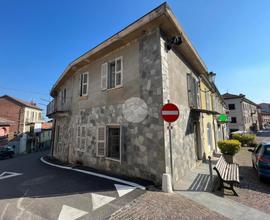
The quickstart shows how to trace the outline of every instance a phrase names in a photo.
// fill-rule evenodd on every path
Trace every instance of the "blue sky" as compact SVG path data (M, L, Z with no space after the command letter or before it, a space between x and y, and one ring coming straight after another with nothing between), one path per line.
M73 60L102 41L115 33L163 2L158 0L154 1L138 0L134 1L118 0L109 1L71 0L48 0L44 1L30 0L0 0L0 95L9 94L29 101L33 99L40 107L45 108L46 100L50 99L49 90L68 64ZM270 102L269 92L270 68L270 1L266 0L255 1L251 0L170 0L169 4L193 44L206 64L209 70L217 73L216 83L221 92L244 93L249 98L256 102Z

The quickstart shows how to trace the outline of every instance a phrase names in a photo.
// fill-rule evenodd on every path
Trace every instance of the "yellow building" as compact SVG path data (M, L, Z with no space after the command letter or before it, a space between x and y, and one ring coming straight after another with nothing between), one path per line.
M218 115L226 113L226 106L216 86L215 86L213 78L216 74L210 73L208 77L202 76L200 83L201 111L201 135L202 143L204 150L204 157L206 158L211 155L215 152L219 152L217 144L218 141L227 138L227 131L226 124L219 123L218 119Z

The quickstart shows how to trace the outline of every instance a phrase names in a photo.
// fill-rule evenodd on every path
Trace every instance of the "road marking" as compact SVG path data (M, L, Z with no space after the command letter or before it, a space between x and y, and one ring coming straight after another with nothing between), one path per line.
M114 184L118 193L119 197L121 197L126 194L131 192L132 191L136 189L136 187L129 186L125 185L118 184Z
M92 205L93 211L103 206L116 199L117 198L106 196L101 195L93 193L92 194Z
M147 189L143 186L136 183L124 180L114 177L109 176L102 174L96 173L89 171L79 169L66 166L58 165L51 163L43 159L45 158L41 157L40 159L43 163L56 167L60 168L74 171L84 173L90 175L96 176L102 178L111 180L122 183L133 186L140 189L144 190Z
M65 205L63 205L61 211L59 215L58 220L74 220L79 218L87 214L88 214L88 212L78 209Z
M4 172L1 174L0 175L0 180L13 177L17 176L22 175L22 173L8 172L4 171L6 172Z

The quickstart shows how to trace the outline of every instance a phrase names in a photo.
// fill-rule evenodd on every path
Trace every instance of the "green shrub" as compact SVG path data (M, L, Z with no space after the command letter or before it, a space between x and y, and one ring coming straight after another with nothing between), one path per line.
M219 141L218 144L219 149L221 150L222 154L235 155L238 151L239 153L239 151L241 147L241 143L237 140L222 140L224 141Z
M254 142L256 136L253 134L234 134L233 133L232 138L241 142L242 146L249 145Z

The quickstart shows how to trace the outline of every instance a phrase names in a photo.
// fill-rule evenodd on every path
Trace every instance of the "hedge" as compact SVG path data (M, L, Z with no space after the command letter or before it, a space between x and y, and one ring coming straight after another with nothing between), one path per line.
M253 134L234 134L233 133L232 138L241 142L242 146L247 145L251 145L249 144L253 143L254 140L256 136Z
M241 143L237 140L222 140L224 141L219 141L218 144L219 149L221 150L222 154L235 155L241 148Z

